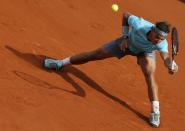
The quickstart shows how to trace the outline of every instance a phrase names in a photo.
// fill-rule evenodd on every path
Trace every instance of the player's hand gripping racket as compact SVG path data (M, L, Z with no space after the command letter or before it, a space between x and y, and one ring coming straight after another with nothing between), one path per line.
M172 73L170 70L171 74L175 73L172 71L176 69L174 68L178 68L174 66L177 66L174 60L175 60L175 56L178 54L179 50L179 39L178 32L175 26L174 28L173 26L172 31L171 37L172 39L172 62L171 67Z

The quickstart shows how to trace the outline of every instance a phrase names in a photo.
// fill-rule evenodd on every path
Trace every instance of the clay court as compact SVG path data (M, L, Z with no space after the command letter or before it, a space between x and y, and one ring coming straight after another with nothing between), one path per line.
M185 131L185 52L184 40L185 32L185 0L115 0L30 0L1 0L0 9L0 90L0 131L153 131ZM157 56L157 68L156 77L159 87L160 104L161 114L161 124L160 128L154 129L147 122L150 111L150 104L147 93L147 86L143 75L135 57L129 56L119 60L115 58L112 58L101 61L90 62L86 64L75 66L69 66L58 72L43 69L42 64L42 60L46 57L50 57L60 59L82 52L92 50L120 36L121 30L122 14L127 11L155 23L160 20L166 20L178 29L180 37L180 50L179 54L176 58L176 62L179 66L179 72L174 75L170 75L164 65L158 53ZM119 4L119 11L115 13L111 9L112 2ZM169 50L171 45L169 36Z

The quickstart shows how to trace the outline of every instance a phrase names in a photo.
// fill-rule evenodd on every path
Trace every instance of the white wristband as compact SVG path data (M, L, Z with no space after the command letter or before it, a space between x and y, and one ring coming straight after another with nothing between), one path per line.
M123 26L122 29L122 35L125 36L129 36L129 27L127 26Z
M174 60L173 60L171 64L171 69L174 70L177 65Z

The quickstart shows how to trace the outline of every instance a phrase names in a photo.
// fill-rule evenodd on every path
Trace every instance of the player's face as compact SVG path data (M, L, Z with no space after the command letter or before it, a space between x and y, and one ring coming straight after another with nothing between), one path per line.
M159 43L163 40L165 39L165 37L160 35L157 31L153 30L152 29L150 37L150 41L154 44L158 44Z

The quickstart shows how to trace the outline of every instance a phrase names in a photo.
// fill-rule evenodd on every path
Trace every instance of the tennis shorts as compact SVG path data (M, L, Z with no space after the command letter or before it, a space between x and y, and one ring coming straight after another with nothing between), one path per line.
M125 50L121 50L119 46L121 43L123 39L124 38L119 38L103 45L103 49L104 48L109 52L119 59L120 59L125 56L128 55L135 56L139 58L140 57L144 57L146 56L152 58L154 60L156 60L156 56L155 51L149 52L142 52L138 54L136 54L131 51L127 48Z

